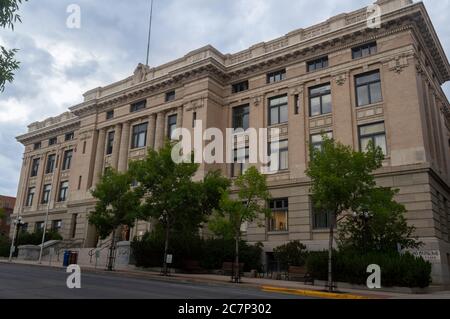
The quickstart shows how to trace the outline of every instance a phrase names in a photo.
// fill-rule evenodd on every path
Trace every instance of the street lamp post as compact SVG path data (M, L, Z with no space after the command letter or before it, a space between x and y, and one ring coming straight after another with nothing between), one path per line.
M15 243L18 232L20 226L23 225L23 221L21 216L19 216L13 221L14 227L13 237L12 240L10 250L9 258L9 262L13 261L12 260L12 257L15 250Z

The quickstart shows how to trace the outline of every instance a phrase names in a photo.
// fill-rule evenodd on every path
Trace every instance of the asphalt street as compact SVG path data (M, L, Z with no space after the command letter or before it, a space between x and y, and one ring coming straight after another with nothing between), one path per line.
M264 292L257 288L220 284L171 282L146 278L127 277L122 274L97 273L87 271L81 272L81 289L69 289L65 283L70 274L63 269L25 265L0 263L0 299L16 299L20 298L33 299L39 298L64 299L195 299L310 299L306 297L274 293Z

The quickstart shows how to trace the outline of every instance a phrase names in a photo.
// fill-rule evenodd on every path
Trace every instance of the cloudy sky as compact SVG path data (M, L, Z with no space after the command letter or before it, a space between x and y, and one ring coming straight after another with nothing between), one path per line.
M0 30L0 44L9 47L21 48L18 57L22 63L15 80L0 96L0 194L15 196L20 170L23 148L14 137L25 132L29 123L62 113L69 107L82 101L82 93L98 86L103 86L131 75L137 64L145 61L146 43L150 0L30 0L21 7L22 24L16 26L15 31ZM316 0L155 0L153 33L150 64L154 66L177 58L196 48L211 44L224 53L232 53L246 48L253 44L278 37L295 29L312 25L339 13L352 11L370 4L371 0L320 0L320 6ZM448 23L450 8L450 0L424 0L446 52L450 52L450 27ZM66 11L69 4L77 4L81 9L81 29L70 29L65 26L69 15ZM446 91L450 97L450 85L445 85Z

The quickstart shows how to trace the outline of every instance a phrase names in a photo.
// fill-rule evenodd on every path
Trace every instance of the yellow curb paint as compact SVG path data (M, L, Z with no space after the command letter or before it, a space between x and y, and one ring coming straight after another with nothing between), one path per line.
M279 293L299 295L306 296L322 298L341 299L371 299L368 297L358 295L348 294L341 294L324 292L312 290L306 290L292 289L276 287L266 286L261 286L261 290L265 292L274 292Z

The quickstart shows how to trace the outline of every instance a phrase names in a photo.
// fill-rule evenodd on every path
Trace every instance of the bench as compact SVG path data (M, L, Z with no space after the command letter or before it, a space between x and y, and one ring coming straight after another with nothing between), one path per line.
M305 284L308 283L314 284L314 280L308 272L307 273L306 267L293 266L289 266L288 271L288 279L294 281L296 280L303 281Z
M184 270L189 273L194 274L203 274L207 272L200 266L199 261L193 260L184 260L183 263L183 270Z
M222 271L223 275L233 275L235 263L231 262L223 262L222 267ZM239 263L239 270L241 276L243 273L244 267L244 263Z

